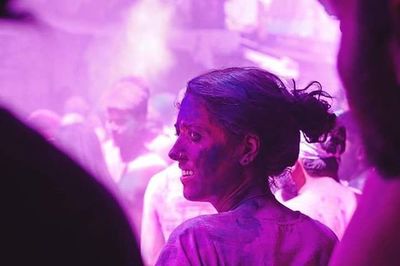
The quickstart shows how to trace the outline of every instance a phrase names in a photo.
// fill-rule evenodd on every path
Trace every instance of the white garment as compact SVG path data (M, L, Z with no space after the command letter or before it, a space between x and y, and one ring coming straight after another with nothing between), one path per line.
M147 265L154 265L159 253L173 230L180 224L189 219L200 215L207 214L216 213L216 211L210 203L189 201L184 198L183 193L183 186L180 180L181 172L176 162L164 170L152 177L147 187L144 198L141 238L141 245L142 255Z
M138 156L133 160L127 163L125 163L121 160L118 148L113 145L112 141L109 141L104 144L105 156L108 165L109 171L118 188L118 192L121 198L123 199L126 211L132 222L135 227L136 233L140 234L144 194L148 183L150 179L153 175L166 168L167 164L160 155L150 151L148 151Z
M276 199L292 210L299 211L324 224L334 231L338 238L341 239L350 220L356 208L357 202L355 193L345 186L328 177L321 177L315 178L309 177L304 185L299 191L297 196L289 200L284 201L281 196L281 190L278 190L275 194Z

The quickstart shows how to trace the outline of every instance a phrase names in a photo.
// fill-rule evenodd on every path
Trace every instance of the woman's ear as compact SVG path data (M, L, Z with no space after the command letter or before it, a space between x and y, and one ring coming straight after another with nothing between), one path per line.
M260 149L260 140L259 136L255 134L249 133L250 134L246 134L243 140L242 145L243 148L240 160L240 164L243 166L247 165L254 161L258 154Z

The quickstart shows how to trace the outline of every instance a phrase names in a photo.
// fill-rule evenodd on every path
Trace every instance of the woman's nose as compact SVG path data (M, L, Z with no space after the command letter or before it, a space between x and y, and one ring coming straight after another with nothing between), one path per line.
M175 146L176 145L174 145L169 152L168 155L172 160L178 161L180 157L180 152L178 151L177 150Z
M177 140L169 152L168 155L171 159L176 161L180 161L184 159L184 153L182 147L182 143L180 143L179 138Z

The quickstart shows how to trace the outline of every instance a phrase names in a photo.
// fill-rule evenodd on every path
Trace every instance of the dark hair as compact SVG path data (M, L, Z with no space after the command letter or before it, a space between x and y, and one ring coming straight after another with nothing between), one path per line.
M304 153L299 156L303 164L303 167L307 174L314 177L331 177L337 181L339 181L338 171L341 160L341 156L345 150L346 146L346 129L343 125L336 123L333 129L328 133L325 141L321 143L316 144L312 144L304 145L309 147L313 146L315 154L309 155L307 153L307 147L302 152ZM300 144L300 149L302 149L302 144Z
M278 175L287 167L294 165L298 157L299 151L300 129L309 142L323 141L335 122L335 115L328 112L330 105L320 97L330 98L329 94L323 91L319 82L313 82L302 90L294 88L290 93L285 85L276 75L255 67L234 67L209 72L188 81L186 93L203 99L207 109L216 122L220 123L225 129L233 135L240 137L249 132L259 135L261 143L259 155L256 159L256 163L264 168L268 176ZM317 90L306 92L315 85Z

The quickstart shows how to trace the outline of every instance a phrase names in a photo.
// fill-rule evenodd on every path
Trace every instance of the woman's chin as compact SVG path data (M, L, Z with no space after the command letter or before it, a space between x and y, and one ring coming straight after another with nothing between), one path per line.
M195 192L188 189L185 189L184 187L183 194L185 198L186 199L190 201L204 201L202 197L197 193L195 193Z

